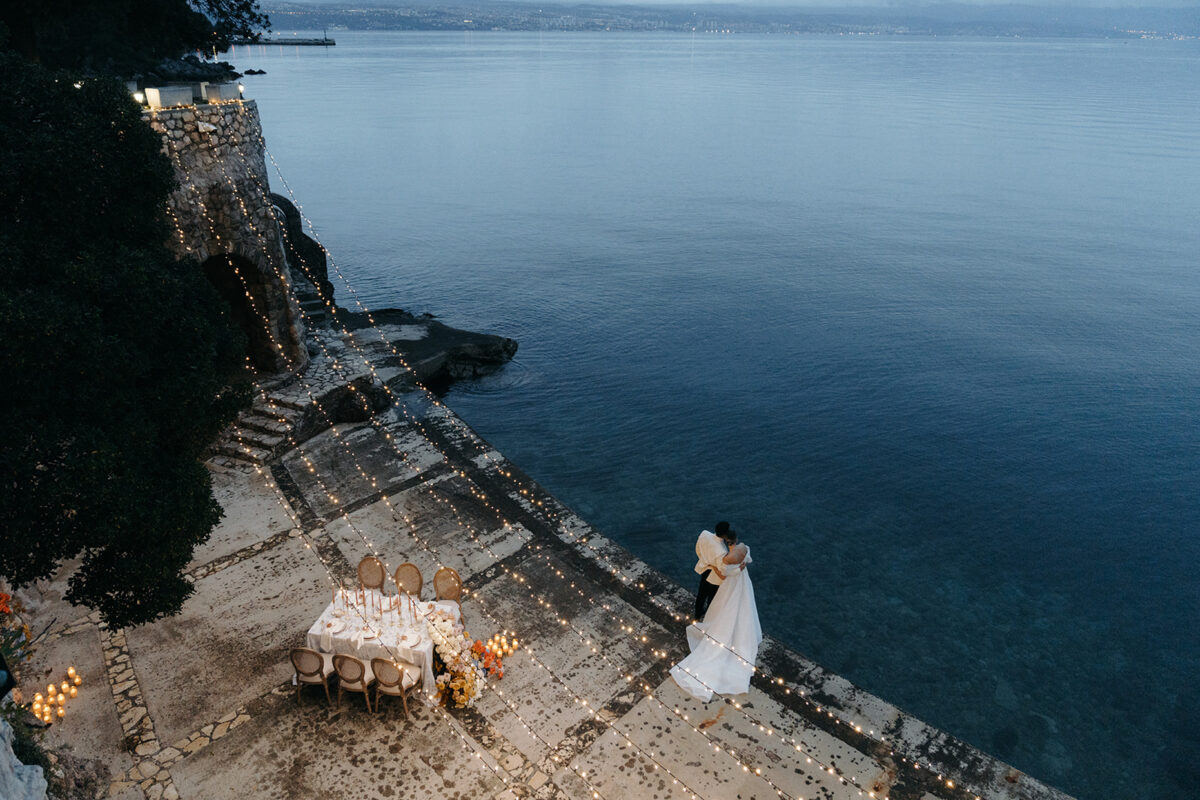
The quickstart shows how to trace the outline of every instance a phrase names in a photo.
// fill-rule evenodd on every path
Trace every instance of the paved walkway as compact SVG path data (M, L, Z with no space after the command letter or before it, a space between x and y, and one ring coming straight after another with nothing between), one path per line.
M268 460L260 471L224 458L209 465L226 518L196 555L190 574L198 589L179 616L134 629L110 632L62 601L59 583L40 586L34 623L56 620L52 634L36 655L34 674L52 678L72 664L85 676L84 689L46 741L104 761L113 772L110 797L209 800L224 798L608 798L891 798L898 800L1066 797L860 691L768 638L760 652L760 671L749 694L702 704L681 693L666 672L687 651L682 629L693 598L565 509L444 409L424 403L420 428L393 410L364 423L339 425ZM449 711L414 702L411 719L385 698L381 715L370 715L355 694L337 709L316 689L296 703L287 656L329 600L330 577L350 581L354 564L373 550L394 566L412 560L429 580L440 563L458 569L469 589L463 612L473 637L511 630L528 647L506 661L505 672L470 709Z

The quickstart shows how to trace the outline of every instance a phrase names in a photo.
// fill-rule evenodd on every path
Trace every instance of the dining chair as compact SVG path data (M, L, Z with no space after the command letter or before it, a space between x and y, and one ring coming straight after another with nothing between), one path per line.
M339 679L338 686L338 706L340 707L343 691L362 692L366 701L368 712L372 711L369 692L369 688L375 679L370 666L365 665L361 660L353 656L342 654L335 654L333 658L333 665Z
M399 591L411 595L414 599L419 600L423 584L423 577L418 567L410 561L397 566L394 575L394 581Z
M331 654L322 653L308 648L293 648L290 652L290 660L295 670L294 682L296 687L296 700L300 702L301 689L307 685L321 685L325 692L328 703L332 704L328 686L328 678L334 671L333 658Z
M371 669L376 680L375 713L379 712L381 695L399 696L402 702L405 718L409 717L406 695L419 684L421 676L420 667L404 659L388 659L376 657L371 660Z
M387 574L382 562L374 556L367 556L360 561L357 568L358 581L362 587L372 589L383 589Z
M435 600L453 600L460 606L460 620L463 619L462 608L463 583L458 573L451 567L442 567L436 572L433 580L435 591Z

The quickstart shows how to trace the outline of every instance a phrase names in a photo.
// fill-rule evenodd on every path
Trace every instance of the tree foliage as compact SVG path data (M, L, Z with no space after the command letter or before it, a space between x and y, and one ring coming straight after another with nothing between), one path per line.
M178 610L193 588L182 576L196 545L204 541L221 514L199 456L247 398L239 384L245 342L229 321L229 312L196 263L177 262L167 250L164 205L175 178L158 139L120 82L51 72L4 53L0 57L0 218L0 363L5 364L5 424L0 429L0 575L18 586L52 575L61 562L79 557L82 562L70 581L68 600L99 610L111 626L135 625Z
M93 74L129 75L152 69L163 59L176 59L192 50L207 54L226 51L232 39L255 39L262 31L269 30L269 18L260 10L257 0L42 0L38 2L16 0L0 5L0 19L9 31L10 45L27 58L48 67L77 70Z

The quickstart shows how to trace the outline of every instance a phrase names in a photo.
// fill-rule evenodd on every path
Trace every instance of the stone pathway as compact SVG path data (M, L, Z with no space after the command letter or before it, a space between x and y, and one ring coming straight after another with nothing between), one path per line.
M217 798L607 798L826 798L889 797L895 800L1059 800L1066 796L917 721L768 638L759 657L760 672L747 695L701 704L678 690L666 670L686 652L681 617L691 607L692 596L587 525L443 409L414 402L421 410L420 427L390 412L368 422L342 424L298 443L288 439L259 471L248 461L212 459L215 491L227 514L188 570L197 590L179 616L132 630L111 631L62 604L63 583L48 582L29 602L39 620L72 619L48 635L31 668L33 676L52 675L74 663L87 678L80 696L47 735L48 744L104 761L113 773L109 797L202 800ZM386 699L380 714L368 714L352 694L340 708L309 688L297 703L286 656L328 602L330 579L351 580L354 565L373 548L392 566L412 560L429 580L440 563L457 569L467 585L464 616L476 638L511 629L529 646L506 661L505 674L469 709L448 711L410 702L411 718Z

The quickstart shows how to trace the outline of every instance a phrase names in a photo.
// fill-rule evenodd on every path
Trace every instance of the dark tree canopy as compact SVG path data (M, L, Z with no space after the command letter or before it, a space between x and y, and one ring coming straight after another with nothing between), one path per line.
M153 69L162 59L176 59L194 50L207 54L225 51L233 38L255 38L270 25L255 0L40 0L14 0L0 5L0 20L8 30L9 45L30 60L51 68L78 70L91 74L131 75Z
M0 362L5 365L5 424L0 430L0 575L17 586L51 575L61 562L79 556L83 563L71 579L68 600L99 610L111 626L135 625L178 610L193 589L182 576L196 545L206 539L221 513L212 495L210 478L200 459L205 448L247 398L239 382L246 345L198 264L176 261L167 250L164 205L175 179L159 138L141 119L139 110L119 81L51 72L9 54L0 54L0 219Z

